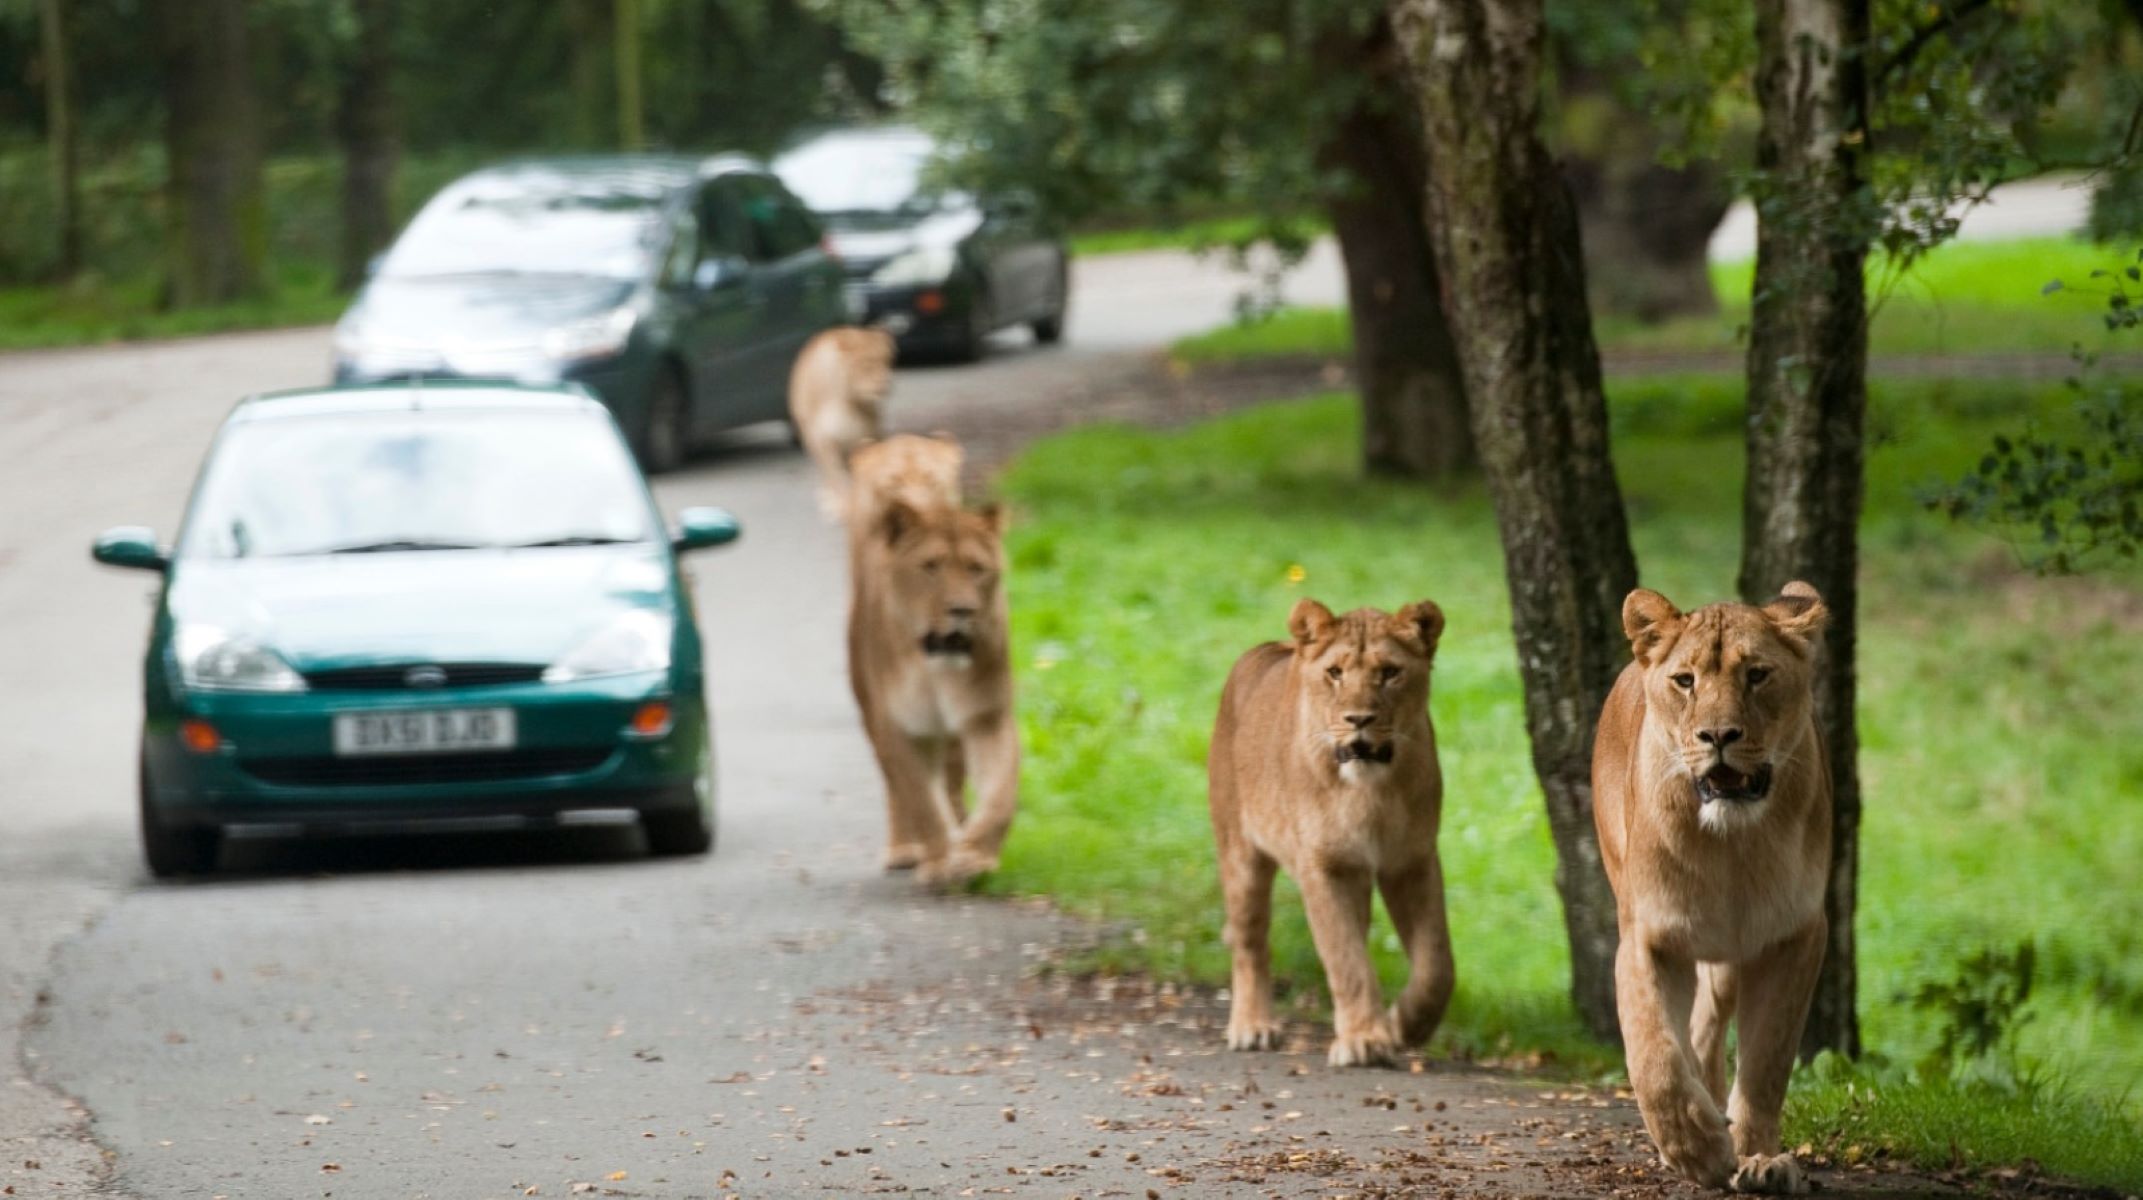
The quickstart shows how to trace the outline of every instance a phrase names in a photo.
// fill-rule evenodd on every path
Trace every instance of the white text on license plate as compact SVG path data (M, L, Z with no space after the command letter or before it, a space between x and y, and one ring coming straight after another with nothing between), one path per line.
M334 752L339 756L435 753L510 749L516 744L515 712L509 708L481 708L336 714L333 719Z

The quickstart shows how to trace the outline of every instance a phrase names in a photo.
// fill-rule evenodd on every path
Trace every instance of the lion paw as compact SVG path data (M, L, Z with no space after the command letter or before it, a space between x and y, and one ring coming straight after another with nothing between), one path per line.
M1280 1023L1272 1021L1230 1020L1227 1032L1227 1045L1233 1051L1264 1051L1277 1050L1282 1044L1284 1028Z
M1808 1194L1812 1189L1796 1158L1790 1154L1756 1155L1742 1157L1729 1185L1733 1192L1791 1195Z
M1387 1022L1379 1022L1367 1032L1351 1036L1338 1036L1332 1041L1328 1054L1328 1063L1334 1067L1388 1067L1396 1064L1401 1052L1401 1047L1394 1031Z
M1669 1169L1702 1186L1717 1188L1727 1187L1735 1172L1736 1157L1724 1120L1707 1107L1690 1104L1681 1112L1679 1121L1665 1112L1656 1131L1663 1161ZM1647 1112L1648 1125L1654 1115Z
M888 846L884 856L884 869L888 871L904 871L916 869L924 861L925 853L923 846L919 843L908 842Z

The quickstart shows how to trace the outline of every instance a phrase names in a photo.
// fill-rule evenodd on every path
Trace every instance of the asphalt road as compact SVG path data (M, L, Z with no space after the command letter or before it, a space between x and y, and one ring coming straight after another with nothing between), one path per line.
M306 330L0 358L0 1083L0 1185L18 1196L273 1197L707 1196L899 1191L1014 1195L1593 1194L1657 1180L1625 1102L1433 1062L1399 1072L1336 1074L1323 1066L1322 1030L1303 1025L1289 1053L1241 1057L1219 1049L1224 1010L1212 997L1063 979L1038 969L1094 931L1031 906L931 897L878 869L882 817L874 771L847 699L840 645L845 570L839 533L818 520L805 461L772 433L749 434L658 485L664 507L721 503L743 518L745 541L695 566L720 746L721 846L708 860L648 861L633 829L232 846L216 880L160 886L140 868L132 828L132 772L147 581L89 564L90 536L117 522L172 529L205 442L238 394L321 379L326 334ZM1006 407L1050 405L1134 365L1136 352L1225 318L1238 280L1171 255L1082 263L1070 346L1043 350L1011 335L982 366L902 371L895 406L905 424L956 424ZM1331 300L1338 281L1327 259L1299 284L1299 298Z

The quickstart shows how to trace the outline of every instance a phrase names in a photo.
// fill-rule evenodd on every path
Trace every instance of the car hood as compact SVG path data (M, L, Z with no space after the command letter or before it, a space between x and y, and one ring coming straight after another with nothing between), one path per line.
M168 604L176 625L200 624L251 637L278 651L299 672L371 664L453 662L549 664L620 614L641 608L670 614L675 609L668 558L657 545L482 551L434 551L244 560L185 561L174 569Z
M482 274L424 278L378 278L369 283L343 320L345 329L372 343L400 349L423 348L447 353L533 346L544 332L618 308L629 300L635 286L631 281L590 276Z
M912 224L890 229L830 230L829 237L833 251L849 269L873 268L909 250L922 247L955 246L978 230L983 220L980 210L965 208L930 215Z

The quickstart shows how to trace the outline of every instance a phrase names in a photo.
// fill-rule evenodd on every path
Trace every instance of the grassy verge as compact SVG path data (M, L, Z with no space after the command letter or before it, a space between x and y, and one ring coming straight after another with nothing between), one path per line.
M1191 220L1173 224L1082 230L1071 235L1073 254L1087 256L1154 250L1203 250L1240 243L1257 233L1260 222L1250 217L1216 217ZM1305 217L1300 227L1305 236L1314 236L1323 231L1321 222Z
M159 306L160 281L147 277L105 282L87 277L65 286L0 288L0 350L95 343L322 323L336 319L349 298L334 287L332 274L322 265L301 263L281 268L266 296L231 304L171 310Z
M2134 251L2065 238L2035 238L2010 241L1953 243L1936 250L1909 272L1899 273L1881 259L1870 265L1871 347L1877 354L2065 353L2079 342L2090 350L2105 349L2104 332L2093 319L2104 311L2103 289L2090 279L2091 271L2126 266ZM1191 364L1276 356L1341 356L1351 349L1351 330L1343 310L1295 307L1253 324L1227 326L1177 342L1174 357ZM1723 308L1719 315L1645 326L1623 319L1601 318L1595 328L1604 349L1669 352L1738 351L1746 322L1754 266L1744 261L1714 265L1711 275ZM2051 295L2042 294L2046 284L2058 278L2070 286Z
M1442 841L1461 984L1437 1052L1547 1062L1586 1075L1612 1073L1619 1063L1571 1020L1563 994L1567 960L1551 877L1552 853L1526 743L1492 510L1476 485L1429 489L1358 478L1356 407L1337 395L1262 409L1172 434L1092 428L1040 442L1002 480L1019 513L1010 550L1028 762L1022 823L993 887L1052 896L1069 908L1136 931L1102 951L1101 964L1218 985L1226 978L1202 766L1218 688L1232 660L1252 643L1280 636L1291 601L1307 593L1342 608L1434 597L1449 615L1433 699L1448 787ZM2067 393L1932 382L1878 387L1873 404L1861 633L1863 759L1862 996L1867 1041L1897 1063L1916 1061L1940 1032L1906 997L1977 949L2036 939L2040 969L2018 1053L2072 1090L2066 1105L1989 1100L1972 1109L1946 1084L1914 1085L1900 1067L1877 1075L1804 1080L1793 1110L1794 1136L1941 1159L2008 1160L2023 1152L2075 1177L2143 1184L2143 1123L2110 1110L2143 1073L2143 891L2133 884L2143 829L2126 811L2143 788L2143 712L2126 695L2143 667L2143 575L2045 582L2017 574L2004 547L1918 511L1913 488L1959 471L2027 410L2059 419ZM1617 452L1645 582L1690 605L1731 593L1739 549L1740 396L1733 380L1691 377L1616 386ZM1296 901L1284 889L1275 930L1276 967L1298 1005L1321 1007L1323 980ZM1395 941L1381 919L1374 942L1388 983L1403 970ZM2078 1107L2125 1138L2084 1139Z

